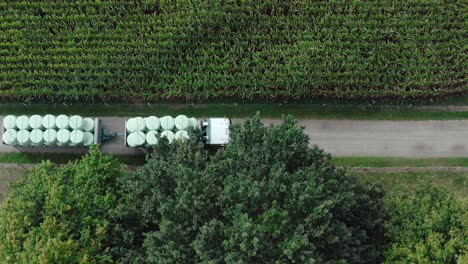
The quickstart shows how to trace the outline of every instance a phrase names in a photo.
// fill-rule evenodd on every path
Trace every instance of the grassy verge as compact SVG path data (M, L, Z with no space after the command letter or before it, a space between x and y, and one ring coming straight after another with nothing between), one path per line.
M415 158L381 157L333 157L335 164L339 166L360 167L458 167L468 167L468 158Z
M4 103L0 105L0 115L13 114L78 114L86 116L121 116L172 115L185 114L200 117L215 116L244 117L253 116L256 112L260 112L263 117L280 117L284 114L291 114L298 118L329 119L372 120L455 120L468 118L468 112L435 111L423 110L416 107L407 106L349 105L305 104L268 104L264 103L256 104L219 103L205 104L126 104L80 103L67 105L63 104L36 104L28 105L17 103Z
M83 155L81 154L75 154L53 153L7 153L3 154L0 154L0 163L18 163L22 164L35 163L39 163L43 160L49 160L55 163L62 164L78 159ZM121 162L128 165L140 165L144 164L145 160L145 156L115 155L113 156Z
M432 172L428 171L426 172L410 172L398 173L376 172L349 172L356 176L363 182L376 182L381 183L383 187L387 192L392 192L404 188L408 190L414 189L417 185L426 180L432 181L433 185L445 188L452 192L457 198L466 198L468 195L468 172L455 172L451 171L441 172Z

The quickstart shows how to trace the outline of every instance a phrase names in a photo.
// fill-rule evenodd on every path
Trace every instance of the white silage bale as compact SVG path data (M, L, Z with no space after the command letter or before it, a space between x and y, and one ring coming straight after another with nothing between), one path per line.
M151 130L150 131L146 133L146 144L149 146L154 146L158 144L158 139L157 134L159 133L155 132L157 131Z
M83 130L87 132L94 132L95 122L96 121L92 118L87 117L85 118L84 119L84 125Z
M30 128L29 122L29 118L27 116L23 115L18 117L17 116L16 123L16 127L20 130L29 130Z
M29 117L29 125L33 130L36 129L41 129L43 128L42 123L42 117L39 115L33 115Z
M187 131L185 130L180 130L175 133L175 139L178 140L182 140L189 139L189 135Z
M158 117L154 116L148 116L150 117L146 117L145 120L146 129L152 131L150 130L154 130L156 131L160 129L160 121Z
M160 121L161 129L164 130L173 130L175 126L174 122L174 118L170 116L165 116L161 118L160 117Z
M84 121L83 117L82 117L78 115L74 115L70 117L69 121L69 125L72 130L83 130L84 126Z
M187 116L183 115L180 115L176 117L174 121L175 125L175 126L177 129L178 130L185 130L190 127L190 122Z
M69 117L65 115L60 115L56 117L56 126L59 130L64 129L68 129L69 127Z
M43 144L44 143L44 139L43 132L42 130L35 128L37 129L33 129L30 134L30 140L32 145L38 146Z
M4 131L3 136L3 140L4 144L13 146L18 144L17 139L17 131L13 129L8 129Z
M56 127L56 118L55 116L50 114L46 114L42 119L42 125L46 130L49 129L55 129Z
M85 137L83 145L85 146L89 146L93 144L94 142L94 134L93 134L90 132L84 132L84 139Z
M198 122L196 118L193 117L189 119L190 123L190 127L195 128L197 128L198 124Z
M83 145L84 141L84 135L83 131L79 130L73 130L70 134L70 143L72 146L76 146Z
M57 131L54 129L46 129L43 134L44 142L45 145L52 146L57 145Z
M140 117L135 117L127 120L126 127L127 131L130 133L136 132L139 131L144 131L146 128L146 126L144 118Z
M16 122L17 117L13 115L8 115L4 117L3 121L3 125L4 129L17 129Z
M22 129L24 130L19 130L17 133L17 141L19 145L24 146L29 146L31 144L30 139L30 132L27 130L26 130Z
M67 129L60 129L57 133L57 144L60 146L66 146L70 144L70 131Z
M167 137L166 138L168 139L169 144L173 142L175 137L175 136L173 132L169 130L166 130L161 133L161 138Z
M138 147L144 145L146 140L146 134L141 131L136 131L138 132L133 132L128 135L127 140L127 145L131 147Z

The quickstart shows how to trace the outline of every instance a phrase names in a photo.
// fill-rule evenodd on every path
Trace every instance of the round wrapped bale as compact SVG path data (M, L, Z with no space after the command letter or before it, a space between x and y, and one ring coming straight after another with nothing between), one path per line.
M172 143L175 137L174 133L173 132L169 130L166 130L161 133L161 138L166 137L168 140L170 145L171 142Z
M141 146L145 144L146 138L145 133L141 132L142 131L138 131L136 132L130 133L127 138L127 145L131 147L136 147Z
M178 140L182 140L189 139L189 135L187 131L185 130L180 130L175 133L175 139Z
M48 129L44 131L43 136L44 140L44 144L50 146L57 145L57 131L54 129Z
M56 127L56 119L54 115L48 114L42 118L42 126L46 129L55 129Z
M13 129L8 129L4 131L3 136L3 140L4 144L13 146L18 144L17 139L17 131Z
M66 146L70 144L70 131L66 129L60 129L57 133L57 144L60 146Z
M82 130L84 127L84 120L81 116L77 115L74 115L70 117L69 121L69 125L72 130Z
M94 135L92 133L88 132L84 132L84 141L83 145L85 146L89 146L93 144L94 142Z
M13 115L8 115L4 117L3 121L3 125L4 129L8 130L9 129L17 129L16 122L17 117Z
M154 116L150 116L146 118L145 117L145 121L146 129L147 129L151 131L152 130L156 131L160 129L160 121L158 117Z
M79 130L73 130L70 134L70 144L73 146L83 145L84 141L84 135L83 131Z
M56 127L59 129L68 129L69 127L69 117L65 115L60 115L56 117Z
M24 146L29 146L31 144L30 139L30 132L27 130L26 130L22 129L24 130L19 130L17 133L17 141L19 145Z
M88 118L84 118L84 125L83 130L87 132L94 132L95 122L96 121L92 118L86 117Z
M157 132L153 130L152 130L146 133L146 144L149 146L154 146L158 144Z
M173 118L170 116L165 116L160 119L160 123L162 130L173 130L174 128L174 118Z
M187 116L183 115L180 115L176 117L174 121L175 125L175 126L177 129L178 130L186 130L190 125L190 121Z
M197 128L198 124L198 122L196 118L193 117L189 119L190 123L190 127L195 128Z
M139 131L144 131L146 128L146 126L144 118L140 117L134 117L136 118L131 118L127 120L126 127L127 131L130 133L136 132Z
M45 133L41 130L36 128L37 129L33 129L30 134L30 140L32 145L38 146L43 144L44 142L44 137L43 133Z
M42 117L39 115L33 115L29 117L29 125L33 130L36 129L41 129L43 128L42 123Z
M16 120L16 127L20 130L27 130L31 129L30 125L29 124L29 118L27 116L23 115L21 116L19 116Z

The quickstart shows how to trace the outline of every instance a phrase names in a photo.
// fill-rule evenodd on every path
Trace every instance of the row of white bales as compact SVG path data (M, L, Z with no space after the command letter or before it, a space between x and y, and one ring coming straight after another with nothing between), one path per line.
M19 116L11 115L5 116L3 120L3 142L8 145L18 146L88 146L94 143L94 136L95 118L83 117L76 115L71 116L63 115L56 116L48 114L43 116L39 115L28 116L24 115Z
M166 137L171 144L175 140L188 139L189 137L187 130L193 128L197 128L199 122L194 117L190 118L184 115L180 115L174 118L170 116L164 116L160 118L154 116L144 117L136 117L128 119L126 123L127 139L127 145L130 147L153 146L158 144L158 136L161 138Z

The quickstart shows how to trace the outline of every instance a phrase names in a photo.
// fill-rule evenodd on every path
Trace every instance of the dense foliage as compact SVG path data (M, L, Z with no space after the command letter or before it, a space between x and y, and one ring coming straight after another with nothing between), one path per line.
M0 263L105 263L113 261L110 254L112 220L117 200L115 193L117 186L117 180L121 174L119 165L109 156L102 155L97 148L92 148L90 152L80 161L60 167L55 166L49 162L45 162L29 173L28 177L20 181L14 185L8 198L0 209Z
M394 96L401 97L445 94L467 89L467 1L446 0L316 1L264 0L213 0L183 1L176 0L102 1L42 1L8 0L0 3L0 95L19 98L41 96L76 98L91 96L114 97L134 96L163 99L169 98L200 99L231 97L241 99L266 99L318 97L351 98Z
M308 138L292 118L286 118L283 124L275 127L264 127L257 117L232 128L232 143L209 158L200 143L191 141L175 145L160 145L143 168L127 178L123 185L125 190L122 196L125 200L120 211L122 224L117 230L121 235L121 239L115 241L122 246L116 248L114 253L128 263L259 263L376 263L381 257L385 216L382 200L383 193L380 188L361 185L352 177L330 164L330 157L320 149L308 147Z
M391 243L386 254L386 263L438 263L442 264L455 263L467 263L468 259L468 214L467 207L445 190L436 188L426 183L417 189L416 194L407 193L397 193L389 196L388 201L388 208L391 214L391 218L387 225L386 235L390 238Z

